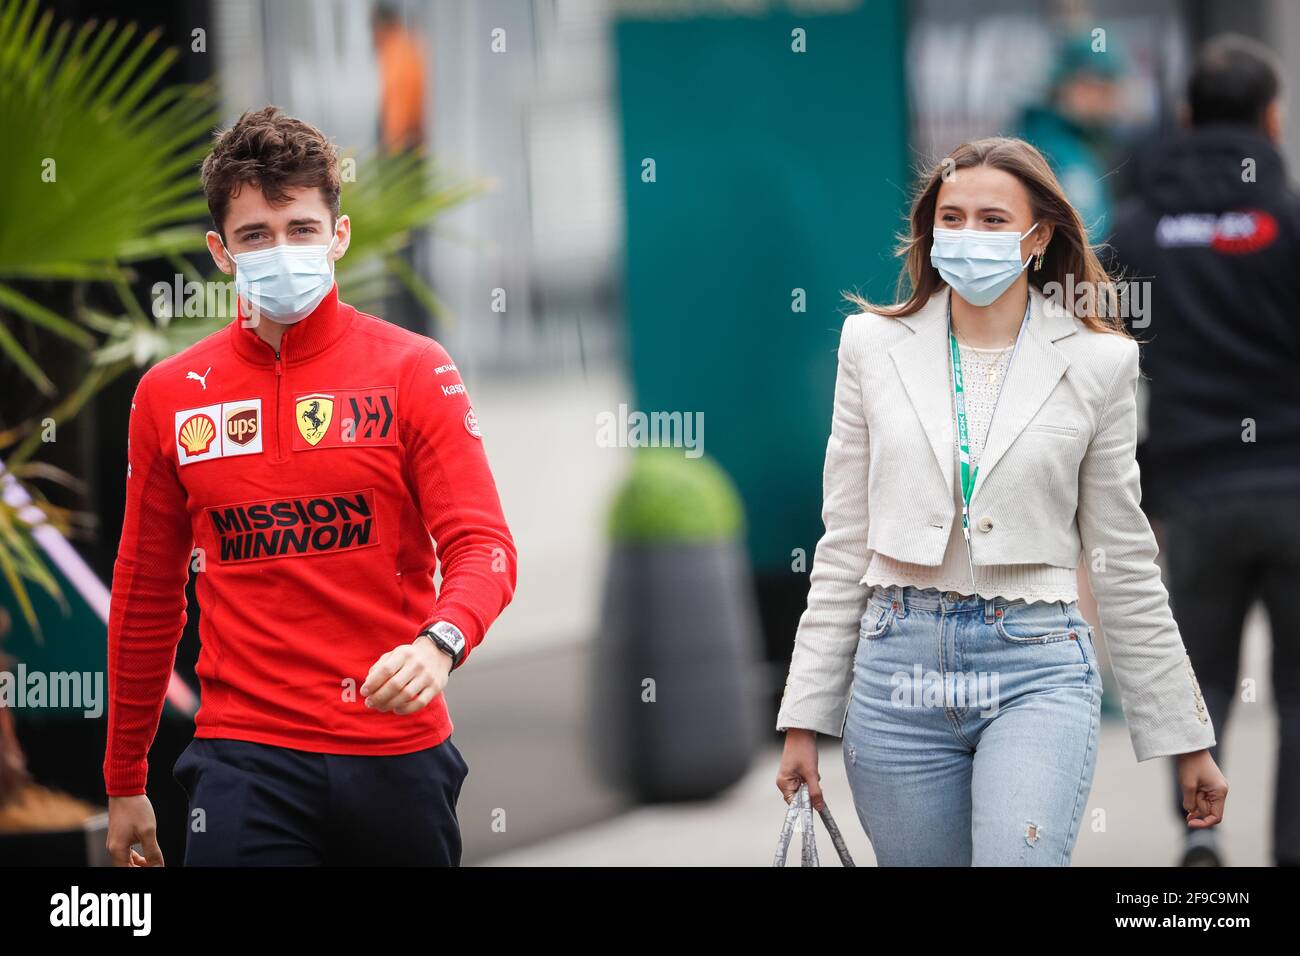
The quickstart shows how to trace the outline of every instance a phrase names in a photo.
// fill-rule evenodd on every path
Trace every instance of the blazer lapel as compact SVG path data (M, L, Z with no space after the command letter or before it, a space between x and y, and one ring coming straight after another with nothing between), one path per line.
M914 334L889 350L905 389L929 441L937 464L944 478L951 499L955 489L954 465L955 459L949 352L946 317L949 292L945 291L932 296L929 301L919 312L899 320L913 330Z
M1053 344L1054 340L1075 332L1073 319L1057 306L1053 305L1031 286L1029 322L1017 353L1007 373L978 464L978 476L974 493L976 498L994 467L1045 402L1069 365L1069 358Z

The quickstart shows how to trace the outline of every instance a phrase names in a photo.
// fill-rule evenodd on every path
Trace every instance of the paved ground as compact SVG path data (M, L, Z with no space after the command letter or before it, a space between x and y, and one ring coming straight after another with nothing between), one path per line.
M718 799L704 803L667 807L635 807L620 813L611 796L581 773L581 761L560 765L546 783L552 792L570 782L573 807L586 806L588 813L605 812L607 818L494 855L492 838L474 842L480 857L466 862L511 866L661 866L672 865L769 866L785 807L773 784L779 751L774 747L759 758L746 778ZM1096 776L1073 859L1076 866L1162 866L1177 863L1180 826L1172 813L1170 770L1166 761L1136 762L1122 719L1104 720ZM1221 847L1230 866L1270 866L1269 839L1277 736L1271 701L1263 691L1259 703L1238 706L1228 729L1224 770L1231 788L1226 820L1220 829ZM822 750L821 768L828 801L859 865L872 865L875 861L855 815L837 741L827 741ZM1263 688L1269 687L1266 622L1258 612L1248 621L1242 670ZM824 865L839 864L819 822L819 852ZM797 865L797 847L791 850L790 861Z
M673 807L643 807L577 831L486 860L487 865L524 866L769 866L785 808L773 782L778 752L773 749L759 760L747 778L717 801ZM1123 724L1111 722L1104 728L1096 780L1074 857L1075 866L1164 866L1176 862L1178 827L1169 810L1167 768L1159 761L1136 764ZM1228 775L1232 790L1228 817L1219 836L1231 865L1267 865L1268 807L1275 733L1272 719L1249 714L1232 728L1229 743L1235 754ZM823 782L830 806L858 865L874 865L874 858L854 813L838 747L827 744L822 753ZM819 821L819 852L823 865L839 865ZM797 845L790 852L790 865L798 865Z

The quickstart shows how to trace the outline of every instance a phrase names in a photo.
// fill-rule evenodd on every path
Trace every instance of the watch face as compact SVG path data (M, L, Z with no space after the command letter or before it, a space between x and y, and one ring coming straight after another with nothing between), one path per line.
M432 631L458 653L465 646L465 640L461 632L455 626L445 622L440 622L432 628Z

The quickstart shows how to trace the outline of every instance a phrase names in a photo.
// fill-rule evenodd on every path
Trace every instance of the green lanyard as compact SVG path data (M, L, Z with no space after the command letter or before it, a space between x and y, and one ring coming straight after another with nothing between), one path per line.
M978 466L971 468L968 424L964 388L964 378L959 347L952 325L951 306L949 301L948 316L952 380L956 421L957 452L959 461L962 496L962 530L966 543L972 583L975 587L975 576L970 541L969 508L978 473ZM1018 351L1031 312L1028 301L1025 313L1008 365L1007 376ZM990 429L992 420L1004 388L1000 388L990 419Z

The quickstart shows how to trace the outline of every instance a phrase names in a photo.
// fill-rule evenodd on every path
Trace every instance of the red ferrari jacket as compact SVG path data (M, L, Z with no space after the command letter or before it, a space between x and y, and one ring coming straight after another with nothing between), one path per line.
M338 302L337 286L310 316L286 330L278 353L239 320L146 372L136 391L130 420L125 521L113 578L108 636L109 722L104 774L110 797L144 793L148 759L186 614L185 585L192 569L201 611L197 737L238 739L319 753L373 755L409 753L444 741L453 729L442 694L415 715L380 714L366 707L359 689L374 661L439 619L459 627L471 652L514 593L516 554L486 457L478 424L456 366L439 344Z

